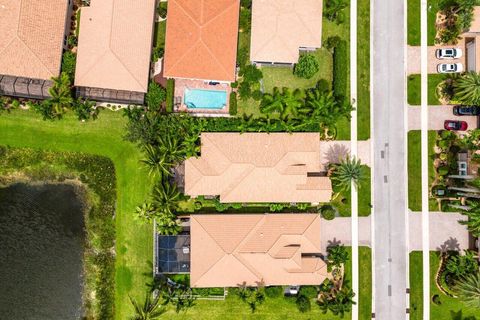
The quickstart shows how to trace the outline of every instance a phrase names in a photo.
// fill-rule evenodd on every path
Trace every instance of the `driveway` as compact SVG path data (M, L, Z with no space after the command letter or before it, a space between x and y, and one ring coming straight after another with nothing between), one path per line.
M444 120L458 120L467 121L469 129L473 129L477 128L477 123L478 121L476 116L454 116L452 110L452 105L444 105L442 106L428 106L429 115L428 113L429 120L428 127L429 130L440 130L444 129ZM408 111L408 130L421 130L421 108L418 106L409 106Z
M431 212L429 213L430 237L430 250L435 251L441 251L445 250L456 251L464 250L469 248L469 235L466 226L458 224L458 220L466 220L466 217L458 213ZM415 251L422 250L422 234L421 213L417 212L409 212L409 251Z
M459 63L463 63L464 69L466 68L465 59L465 48L464 39L460 39L457 45L451 46L428 46L428 73L431 74L437 73L437 65L440 63L452 62ZM420 56L421 46L407 46L407 74L420 74L421 68L420 66L421 62ZM435 53L437 49L444 48L452 48L452 47L461 49L463 53L462 57L458 59L450 60L440 60L436 58Z
M327 253L327 247L337 244L342 244L346 246L351 246L351 217L336 217L334 220L328 220L322 219L320 231L321 239L321 252ZM358 227L359 231L359 246L371 246L370 217L359 217L359 223Z
M348 155L350 155L350 151L351 141L322 141L320 145L320 160L321 164L325 166L330 163L334 163L339 161L344 158ZM361 161L361 163L371 167L370 158L370 152L371 144L369 139L365 141L357 141L357 147L358 151L357 152L358 157Z

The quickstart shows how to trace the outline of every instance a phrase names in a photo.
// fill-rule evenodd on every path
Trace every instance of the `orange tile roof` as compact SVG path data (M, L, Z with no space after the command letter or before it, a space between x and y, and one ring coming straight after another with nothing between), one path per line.
M155 7L155 0L92 0L90 7L82 7L81 23L75 80L76 86L132 91L137 92L147 92L150 67Z
M251 44L250 57L251 61L266 62L289 63L298 63L299 51L300 47L321 48L323 0L253 0L252 10Z
M47 80L59 75L61 63L68 7L68 0L0 0L0 74L13 76Z
M317 173L321 172L320 153L320 138L318 133L296 133L292 134L284 133L202 133L201 138L201 156L197 158L190 158L185 163L185 193L193 197L201 195L220 196L221 202L304 202L317 203L330 201L332 193L332 187L330 179L324 176L306 176L310 172Z
M318 214L245 214L213 215L191 215L191 267L190 278L192 287L232 287L239 286L244 282L249 286L255 286L261 283L265 285L298 285L319 284L329 277L326 264L319 256L321 247L320 228L320 218Z
M164 75L168 78L180 78L225 81L231 82L235 81L235 75L238 29L239 9L239 0L168 0L168 7L165 52L164 63Z

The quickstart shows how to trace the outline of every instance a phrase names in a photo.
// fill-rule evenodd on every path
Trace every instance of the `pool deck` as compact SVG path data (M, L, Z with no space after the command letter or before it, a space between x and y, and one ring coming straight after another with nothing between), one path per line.
M206 116L208 115L215 116L229 116L229 97L232 90L229 84L222 83L215 85L209 85L207 81L200 80L180 79L176 78L175 81L174 110L176 112L188 112L188 113ZM190 109L185 105L183 100L184 96L184 92L186 88L191 89L218 90L223 90L227 92L226 106L221 109Z

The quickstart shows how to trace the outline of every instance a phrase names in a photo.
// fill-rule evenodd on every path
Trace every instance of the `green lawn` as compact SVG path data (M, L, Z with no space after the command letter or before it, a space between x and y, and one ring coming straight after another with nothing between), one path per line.
M408 198L409 208L413 211L421 211L422 207L421 190L421 132L418 130L408 131ZM428 131L429 149L429 183L431 184L435 177L433 165L434 152L433 150L436 138L436 131Z
M365 178L360 182L360 186L358 192L358 212L359 216L369 216L371 213L371 180L371 170L368 166L364 165L362 167L363 173ZM336 198L332 200L332 205L338 209L341 216L351 216L351 195L350 191L341 191L337 185L333 184L333 191L336 193L341 192Z
M421 31L420 22L421 24L420 0L407 0L407 22L408 36L407 41L408 45L415 46L420 46L421 38ZM435 45L436 30L435 26L436 14L438 11L438 4L439 0L428 0L427 4L428 6L428 23L427 30L428 38L427 42L429 46Z
M81 152L106 156L114 162L117 178L116 238L116 319L127 319L131 314L131 306L127 295L140 299L144 297L145 283L151 279L152 243L152 227L140 225L132 217L136 206L146 199L151 187L150 182L145 171L139 166L140 152L136 146L122 140L126 121L121 112L102 111L98 120L84 123L77 121L73 114L68 114L62 121L43 121L39 115L29 111L14 110L11 114L3 114L0 118L0 144L16 147L27 147L47 150Z
M165 45L166 24L166 20L163 21L155 23L154 38L154 47L164 47Z
M370 138L370 0L358 0L358 14L357 45L357 60L358 64L357 77L357 109L357 118L358 140L366 140Z
M414 74L408 76L407 87L408 104L413 106L417 105L421 105L421 78L420 74ZM428 74L428 105L439 105L441 104L437 96L436 89L439 84L446 79L446 76L442 74Z
M436 286L434 278L439 265L439 257L437 252L430 252L430 296L439 295L441 304L439 305L430 302L430 319L441 320L448 320L477 319L480 315L480 310L468 307L465 306L460 300L444 295ZM422 252L418 251L410 253L410 305L411 309L410 318L412 320L423 320L422 309L423 304L422 299L423 292L422 285L423 278L422 271Z
M371 249L367 247L359 247L359 297L358 301L359 305L359 320L371 320L372 306L372 268L371 253Z

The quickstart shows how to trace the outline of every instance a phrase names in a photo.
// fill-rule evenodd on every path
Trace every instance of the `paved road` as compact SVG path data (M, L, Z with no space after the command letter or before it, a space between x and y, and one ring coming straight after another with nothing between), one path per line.
M373 9L373 120L374 137L373 141L374 153L373 159L374 165L374 214L375 298L375 307L376 319L387 320L406 319L406 268L407 264L406 227L406 194L405 189L406 183L405 138L405 91L404 48L405 41L404 20L404 1L392 0L374 0Z

